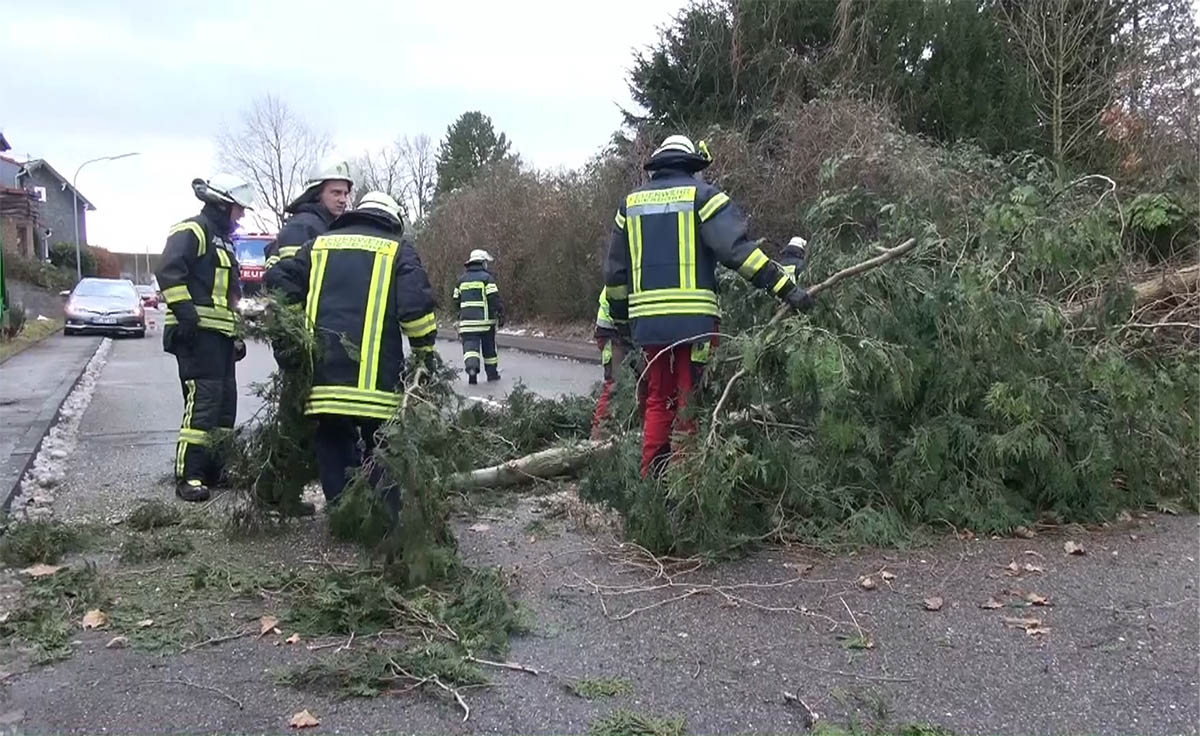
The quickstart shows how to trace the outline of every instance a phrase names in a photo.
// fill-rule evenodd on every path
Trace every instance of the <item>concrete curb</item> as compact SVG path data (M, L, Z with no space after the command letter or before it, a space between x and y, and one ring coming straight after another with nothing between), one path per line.
M512 335L497 333L497 347L568 359L600 365L600 352L593 342ZM454 330L446 330L444 335L439 329L439 336L456 342L460 339Z
M62 379L43 403L35 420L14 448L10 457L21 459L17 464L19 470L14 478L0 478L0 490L4 495L0 510L7 515L23 477L33 463L48 432L59 419L59 415L62 405L80 380L88 365L104 340L97 342L95 348L80 364L77 370L72 370Z

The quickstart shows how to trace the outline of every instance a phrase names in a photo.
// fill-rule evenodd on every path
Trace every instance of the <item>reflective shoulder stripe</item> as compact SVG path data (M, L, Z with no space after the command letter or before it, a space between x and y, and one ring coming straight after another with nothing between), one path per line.
M628 287L623 285L619 286L607 285L604 291L606 300L619 301L623 301L628 299Z
M702 207L699 213L699 217L702 222L706 221L712 217L719 209L729 202L729 197L722 192L718 192Z
M492 283L488 283L486 287L485 292L487 294L491 294L498 293L498 286Z
M694 202L696 186L682 186L664 189L652 189L634 192L629 194L626 199L626 210L628 214L629 208L643 205Z
M390 255L395 255L399 248L399 243L389 239L363 235L343 234L335 234L318 236L313 245L313 251L342 250L359 250Z
M163 292L164 297L168 304L171 304L192 299L186 285L181 284L164 289Z
M278 259L293 257L300 251L301 246L285 246L279 248L278 255Z
M272 255L266 259L265 268L269 269L275 265L282 259L277 255Z
M401 328L405 335L410 338L416 338L423 337L437 330L435 314L431 312L417 319L400 323Z
M751 278L769 262L769 259L761 249L755 248L739 267L738 270L741 275L747 279Z
M177 233L185 231L190 231L196 238L198 242L197 251L197 256L202 256L206 253L207 247L207 238L202 227L198 223L190 221L186 221L177 224L170 229L168 233L168 237Z
M615 223L617 228L621 229L625 228L626 221L626 217L618 211L615 216Z

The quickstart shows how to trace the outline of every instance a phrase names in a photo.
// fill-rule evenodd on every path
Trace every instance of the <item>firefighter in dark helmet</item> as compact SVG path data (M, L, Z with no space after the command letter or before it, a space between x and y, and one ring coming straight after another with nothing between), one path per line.
M415 356L427 362L433 359L436 335L435 307L427 274L412 243L402 239L403 229L399 203L383 192L368 192L356 208L335 219L326 233L307 243L291 258L283 258L266 273L267 287L280 290L289 302L302 303L315 336L320 359L314 366L313 384L305 412L317 418L316 452L320 481L328 503L336 502L347 484L347 472L360 466L376 447L376 432L399 408L402 371L406 365L401 336L405 335Z
M231 174L218 174L207 180L197 179L192 182L194 193L204 204L200 213L171 227L156 278L168 306L163 339L164 349L176 356L184 399L184 412L175 455L176 495L187 501L204 501L210 497L209 486L220 481L222 472L219 459L209 452L210 430L235 426L237 399L235 363L245 356L245 343L237 337L235 311L239 293L239 268L230 236L253 199L253 189L245 180Z

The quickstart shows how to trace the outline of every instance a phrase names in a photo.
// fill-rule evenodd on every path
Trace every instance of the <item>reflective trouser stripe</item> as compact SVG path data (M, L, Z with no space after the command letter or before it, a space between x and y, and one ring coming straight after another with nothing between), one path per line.
M499 361L498 357L492 357L490 358L484 358L484 365L498 365Z
M186 380L185 384L187 391L185 399L184 413L176 451L175 475L177 480L184 480L186 452L189 444L204 444L196 441L194 434L198 433L206 439L206 433L191 428L191 423L194 412L196 389L196 380Z

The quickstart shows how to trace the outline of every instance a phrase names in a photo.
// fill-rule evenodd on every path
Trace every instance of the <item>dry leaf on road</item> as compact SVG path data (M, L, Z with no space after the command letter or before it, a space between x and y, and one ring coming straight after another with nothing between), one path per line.
M469 531L480 533L489 531L491 529L490 525L483 523L477 523L468 527Z
M1010 576L1016 576L1020 574L1021 569L1019 564L1013 559L1006 567L1006 574Z
M286 639L286 643L291 644L295 644L300 642L300 636L298 633L294 633Z
M116 636L109 640L105 646L110 649L116 649L125 648L128 644L128 638L125 636Z
M980 608L987 609L998 609L1003 607L1003 603L999 601L994 597L991 597L985 603L980 604Z
M52 575L68 567L64 565L50 565L39 563L19 571L34 578L38 578Z
M944 602L941 597L932 597L924 599L924 606L927 611L939 611L943 606Z
M292 728L305 728L320 726L320 721L315 717L306 709L293 715L289 723Z
M1041 627L1042 623L1040 619L1032 618L1025 618L1009 617L1007 616L1003 618L1003 622L1006 626L1025 629Z
M141 620L136 624L140 628L148 628L154 625L154 619L150 618L145 619Z
M104 612L99 609L92 609L85 614L82 620L82 626L86 629L96 629L104 627L108 622L108 617Z
M1082 544L1070 540L1065 542L1063 547L1064 551L1067 555L1082 555L1086 554L1086 551Z
M859 582L860 587L866 590L871 590L876 589L877 585L873 578L869 577L864 577Z
M895 574L888 571L884 571L879 575L883 580L888 582L892 581L896 578Z
M1024 600L1028 603L1035 606L1047 606L1051 605L1048 598L1033 592L1029 592L1024 596Z
M1030 563L1026 563L1023 567L1024 572L1037 573L1043 573L1046 571L1042 566L1034 565Z
M273 631L277 626L279 622L277 618L273 616L265 615L260 618L260 638Z

